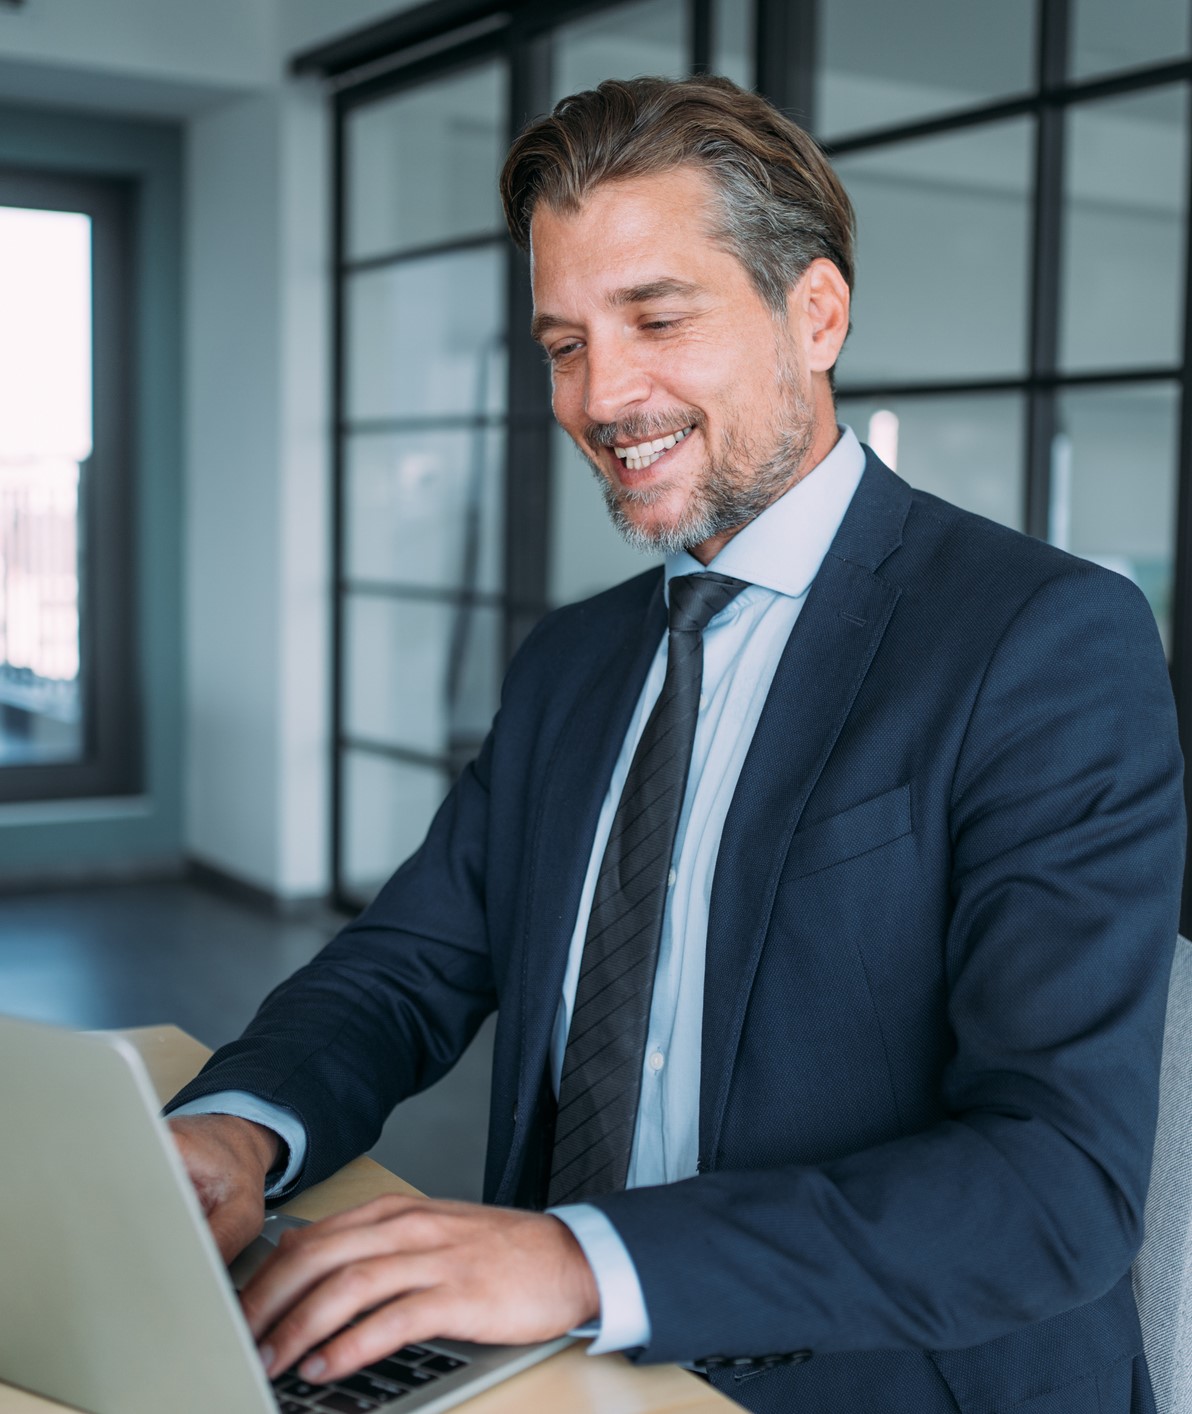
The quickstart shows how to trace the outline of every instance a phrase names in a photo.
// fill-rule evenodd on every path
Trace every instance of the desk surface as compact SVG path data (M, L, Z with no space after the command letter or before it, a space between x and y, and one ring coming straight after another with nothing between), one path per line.
M570 1414L722 1414L736 1407L684 1370L674 1366L635 1367L618 1354L590 1358L582 1348L572 1347L461 1406L469 1414L556 1414L564 1409ZM328 1180L302 1194L284 1210L312 1220L348 1208L385 1192L414 1193L410 1185L367 1158L358 1158ZM140 1052L160 1097L165 1101L194 1076L210 1052L175 1026L159 1026L123 1032ZM0 1414L48 1414L65 1406L0 1384Z

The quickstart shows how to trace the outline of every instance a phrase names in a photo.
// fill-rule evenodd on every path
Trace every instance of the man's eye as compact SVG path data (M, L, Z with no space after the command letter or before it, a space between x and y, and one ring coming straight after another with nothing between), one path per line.
M656 331L664 331L674 329L680 326L683 321L680 317L666 319L658 319L650 321L644 323L642 327L647 330Z
M580 347L579 341L569 341L558 345L548 350L548 361L552 363L558 362Z

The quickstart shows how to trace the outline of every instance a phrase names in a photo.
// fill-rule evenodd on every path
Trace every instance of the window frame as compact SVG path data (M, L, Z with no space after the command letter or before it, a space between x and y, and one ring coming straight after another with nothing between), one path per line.
M132 433L133 333L137 319L134 271L135 184L123 178L25 168L6 163L0 166L0 205L83 213L90 218L92 249L92 456L80 466L78 526L80 684L83 748L79 760L0 767L0 804L138 795L143 788L142 732L136 637L136 602L134 489L138 474Z

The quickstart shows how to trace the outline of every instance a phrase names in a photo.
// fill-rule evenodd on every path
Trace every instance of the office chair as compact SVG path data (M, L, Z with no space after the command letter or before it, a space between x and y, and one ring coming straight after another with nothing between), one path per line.
M1131 1273L1142 1324L1145 1349L1159 1414L1192 1414L1192 943L1181 937L1177 941L1166 1020L1161 1074L1159 1118L1151 1182L1145 1209L1145 1236Z

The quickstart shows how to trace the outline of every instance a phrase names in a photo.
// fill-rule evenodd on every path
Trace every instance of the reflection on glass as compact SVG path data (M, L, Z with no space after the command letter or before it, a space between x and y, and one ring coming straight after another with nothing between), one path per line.
M1060 547L1104 565L1128 577L1143 590L1156 617L1165 646L1170 650L1178 432L1178 388L1170 384L1137 385L1069 390L1058 397L1058 433L1052 455L1049 539Z
M351 418L360 419L503 412L506 393L503 288L506 252L504 245L430 257L352 275L347 282L348 411Z
M474 755L489 728L498 701L503 618L499 610L467 604L349 595L346 616L346 731L352 737L411 749L462 764Z
M351 111L347 119L348 254L351 259L383 254L476 233L504 230L496 184L506 144L507 73L505 63L491 63Z
M731 79L743 87L752 87L754 80L754 5L746 0L713 0L712 68L715 72Z
M661 563L662 556L648 556L630 548L612 525L594 474L565 432L556 425L552 437L551 521L549 551L548 599L553 606L585 598Z
M552 39L553 100L596 86L603 79L654 75L677 78L686 74L686 7L682 0L637 0L558 27Z
M836 166L857 208L857 296L853 309L854 330L842 355L838 376L847 382L977 377L1023 373L1026 356L1032 122L1016 120L840 159Z
M1071 76L1078 79L1146 64L1162 62L1186 56L1189 46L1189 0L1132 0L1127 4L1119 0L1072 0L1071 23Z
M1000 0L995 4L959 4L954 0L906 0L898 5L880 5L871 0L833 0L817 7L819 34L819 67L816 96L817 132L826 137L899 123L1024 92L1032 86L1035 29L1034 0Z
M41 764L79 759L83 749L79 671L78 501L81 466L91 456L91 222L79 213L0 207L0 765Z
M344 856L340 864L347 889L362 903L370 898L387 878L420 846L434 814L447 792L449 781L447 772L351 750L344 755Z
M843 398L838 401L837 417L911 485L1015 529L1022 529L1024 492L1022 461L1024 442L1024 405L1020 395L920 397L875 402Z
M1186 206L1187 100L1183 85L1133 97L1104 101L1075 108L1068 115L1068 156L1065 186L1064 250L1060 340L1061 364L1067 371L1170 364L1179 360L1182 333L1183 235Z
M442 589L493 592L500 591L503 481L503 438L498 431L480 428L393 435L357 434L347 441L346 569L349 578L387 581Z

